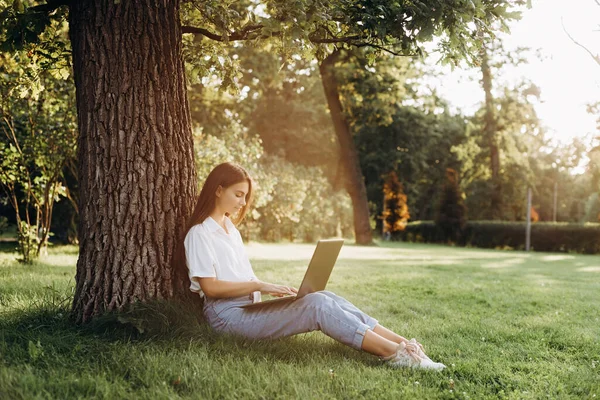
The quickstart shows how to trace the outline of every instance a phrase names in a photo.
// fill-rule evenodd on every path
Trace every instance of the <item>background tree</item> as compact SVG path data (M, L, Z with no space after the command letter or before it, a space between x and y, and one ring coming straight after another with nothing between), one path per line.
M481 51L482 86L485 94L485 112L483 116L483 134L487 141L489 152L491 176L491 190L490 203L491 219L502 219L502 185L500 175L500 153L494 99L492 93L492 75L488 53L488 48L484 45Z
M437 190L444 178L444 165L459 166L456 156L450 151L452 147L462 142L465 132L465 116L451 113L445 101L426 85L429 74L416 63L409 63L406 58L383 57L370 66L364 58L358 58L352 63L347 63L337 71L343 84L339 87L346 106L345 112L353 130L353 138L359 151L361 167L367 189L368 198L373 215L381 215L383 208L381 197L384 177L389 170L396 170L403 179L403 184L408 197L408 205L413 219L434 219ZM381 231L379 218L377 228Z
M466 210L463 200L463 194L460 192L458 180L458 173L451 168L446 168L446 180L444 183L438 209L438 213L435 222L443 233L444 237L447 241L455 243L460 240L467 219Z
M518 13L509 13L509 6L525 4L521 1L513 2L481 2L481 8L475 7L473 3L450 3L442 1L431 1L426 4L401 4L392 2L385 4L365 4L350 10L344 18L336 19L334 24L327 25L318 33L325 34L317 41L321 43L336 43L336 47L320 62L320 70L324 89L337 137L340 145L346 180L346 187L353 201L355 225L355 232L357 243L370 243L372 239L368 215L367 193L359 167L359 159L350 129L350 125L343 114L337 78L333 71L339 62L348 59L342 49L349 47L369 47L375 50L369 54L371 59L375 59L379 51L386 51L396 55L423 55L421 44L430 40L435 35L439 37L445 36L447 40L441 41L439 48L445 59L456 63L464 57L474 57L481 43L470 28L479 26L487 31L487 27L482 21L504 23L504 18L518 17Z
M395 171L392 171L387 174L383 188L384 204L382 218L384 225L383 229L384 235L391 234L404 230L407 222L410 216L407 204L407 197L404 193L402 184L399 180Z
M238 82L239 94L222 90L219 79L204 79L193 86L189 92L200 177L201 182L215 164L225 160L240 161L250 170L260 188L252 212L240 229L245 239L314 241L318 237L333 236L352 237L352 212L347 193L340 189L339 168L339 150L327 111L316 63L294 56L285 62L280 55L273 53L270 42L262 42L257 47L236 46L229 50L228 57L240 60L239 67L242 74Z
M490 219L504 219L503 193L504 189L503 185L502 154L503 128L502 124L499 120L498 109L493 91L493 85L494 77L501 75L501 71L507 64L512 66L527 62L525 55L530 49L520 48L512 52L508 52L504 48L501 38L489 32L481 33L482 43L480 54L481 85L484 92L484 111L482 115L481 133L485 139L485 147L489 153L489 159L491 176L489 181L490 189L489 195L490 201ZM531 84L530 93L539 95L539 90L535 93L536 87Z
M535 96L531 96L532 86L528 81L513 88L504 88L503 93L495 98L495 120L497 134L500 139L499 146L502 162L499 177L502 189L502 198L499 204L503 209L495 211L491 209L490 194L494 189L490 160L489 139L485 134L485 106L471 119L467 129L467 138L463 143L451 149L463 166L460 171L462 190L467 194L466 205L471 212L470 219L492 219L499 215L508 220L523 220L525 215L523 201L528 186L535 187L535 174L540 157L550 146L546 133L535 112L534 105Z
M17 228L19 249L24 262L30 263L40 255L46 253L55 203L60 197L68 195L68 190L64 185L63 169L68 162L74 158L77 133L75 118L74 99L72 81L62 79L60 68L48 71L40 68L35 54L28 54L22 51L14 59L5 54L0 55L0 73L2 77L0 84L0 129L3 133L0 143L0 183L14 211ZM32 77L35 85L30 85Z
M397 55L422 54L421 44L432 39L434 35L445 36L447 40L441 41L439 49L447 60L458 62L460 58L476 55L479 40L472 30L473 26L486 30L485 22L498 20L502 25L505 19L516 18L519 14L509 11L510 7L524 5L524 1L484 1L476 6L472 3L459 3L451 4L441 1L431 1L417 5L389 2L352 6L335 2L317 4L312 2L306 9L290 7L279 11L274 3L268 11L274 18L257 22L251 13L247 24L235 25L236 31L223 28L232 24L231 14L227 7L206 9L195 15L191 12L190 25L201 25L219 18L222 23L219 27L223 34L218 35L204 28L189 26L183 28L184 32L197 34L217 41L252 40L273 36L281 38L281 52L285 54L305 54L307 49L312 49L318 60L322 60L319 67L327 101L340 148L345 175L346 188L352 198L354 211L356 243L371 243L371 238L366 191L360 172L358 155L351 136L349 125L344 116L337 86L337 78L332 72L338 61L346 59L345 50L355 47L366 47L376 50L370 53L371 59L376 59L380 51L387 51ZM236 15L248 15L249 6L246 10L236 10ZM232 82L230 73L224 75L223 82Z

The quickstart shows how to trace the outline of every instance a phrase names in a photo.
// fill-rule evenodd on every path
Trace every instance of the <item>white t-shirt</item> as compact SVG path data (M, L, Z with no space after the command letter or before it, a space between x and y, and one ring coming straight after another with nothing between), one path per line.
M194 225L187 234L184 241L188 271L191 283L190 290L204 296L199 284L194 278L214 277L220 280L239 282L244 282L258 279L254 273L244 246L240 233L227 216L225 222L228 233L209 215L201 224Z

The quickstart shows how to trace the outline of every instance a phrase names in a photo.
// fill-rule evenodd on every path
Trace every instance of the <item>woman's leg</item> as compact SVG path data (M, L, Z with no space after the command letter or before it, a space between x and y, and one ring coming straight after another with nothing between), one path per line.
M368 330L365 334L364 339L362 343L362 350L381 357L388 357L396 353L398 347L398 343L389 340L383 337L372 330Z
M379 324L374 327L374 332L383 337L393 342L398 344L403 342L407 342L407 339L386 328Z
M355 306L350 302L344 298L332 292L328 291L322 291L322 293L336 301L344 311L348 312L354 315L358 318L363 321L368 321L370 317ZM393 342L398 344L407 341L407 339L401 336L377 323L373 329L373 332L386 339Z
M350 302L344 298L332 292L328 291L322 291L318 292L332 299L345 311L353 315L360 320L368 324L374 321L377 325L377 321L359 309Z
M316 330L320 330L334 339L356 349L361 349L381 357L388 356L396 351L398 345L393 342L382 337L372 330L378 322L369 317L366 323L352 314L343 310L336 301L320 292L315 292L289 303L266 305L262 309L248 310L237 307L230 308L218 314L217 319L223 322L219 330L240 335L252 339L273 339Z

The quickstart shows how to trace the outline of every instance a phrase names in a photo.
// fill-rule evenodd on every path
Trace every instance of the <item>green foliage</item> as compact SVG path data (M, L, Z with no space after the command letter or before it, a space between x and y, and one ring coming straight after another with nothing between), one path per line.
M57 6L52 10L48 10L48 8L43 6L35 6L35 1L21 0L15 0L10 5L8 0L0 1L0 31L1 35L0 50L3 52L13 52L23 50L34 44L48 45L44 42L49 38L45 35L48 31L52 31L58 25L66 20L67 12L67 8ZM54 47L47 47L41 51L50 50L55 50ZM51 51L47 54L54 54Z
M274 184L269 203L258 209L261 238L269 240L287 239L291 241L298 239L307 242L313 242L321 238L335 236L350 236L352 231L352 209L350 200L346 192L335 192L321 170L315 167L307 167L290 163L278 156L266 156L263 166L268 173L269 179L273 180Z
M361 167L365 180L368 198L375 206L374 215L381 215L382 209L381 195L385 173L394 169L403 183L412 217L416 219L434 218L437 190L443 181L445 168L449 166L458 168L459 163L450 149L463 141L465 128L464 117L450 112L446 103L433 92L425 91L416 79L424 73L413 66L409 68L405 61L400 59L382 59L370 68L358 61L354 64L348 63L340 74L341 88L345 101L347 117L354 131L354 138L359 154Z
M423 55L422 45L437 39L437 50L442 56L442 61L457 65L463 58L473 63L477 56L482 32L492 36L491 25L507 31L506 21L520 17L519 11L527 5L523 0L487 0L450 2L439 0L425 0L417 2L400 2L396 1L356 3L341 1L330 2L272 1L261 3L230 1L222 2L183 2L181 14L182 24L196 32L194 36L188 35L184 38L185 59L190 65L190 74L195 81L208 78L218 80L223 88L238 89L239 59L232 57L227 50L233 41L242 40L246 47L257 47L266 42L270 52L281 57L280 65L296 56L309 60L316 59L321 61L335 48L369 47L374 50L366 55L371 64L385 51L403 55Z
M192 116L197 127L195 131L199 174L201 183L215 165L226 160L237 162L249 170L257 185L254 205L241 230L246 239L313 241L321 237L351 235L352 223L352 208L347 194L337 191L332 187L336 182L338 164L337 145L326 109L320 80L313 63L307 63L297 58L280 71L277 57L268 51L271 45L267 44L260 49L238 48L230 49L229 57L240 59L244 75L241 81L244 96L236 96L222 90L218 82L210 81L194 86L190 92Z
M343 53L342 61L336 65L335 73L345 113L349 123L356 134L361 129L377 127L389 127L394 121L394 117L402 103L412 96L414 88L408 82L419 77L420 72L414 61L407 58L395 57L388 55L380 55L376 61L369 61L370 56L374 54L372 50L354 50Z
M539 251L572 252L588 254L600 254L600 224L593 224L545 223L538 223L532 224L531 237L531 245L534 250ZM481 222L475 222L468 227L466 241L474 246L481 247L499 247L522 248L524 244L525 223L503 223L497 224Z
M319 75L314 62L307 62L297 57L287 61L282 65L281 59L270 51L272 46L266 42L261 48L237 47L229 49L228 57L239 60L243 75L239 82L241 89L239 96L222 90L218 81L207 80L202 84L193 85L189 92L191 113L195 125L202 128L202 132L220 138L226 131L243 129L247 137L260 137L262 146L267 154L280 156L293 163L306 166L318 166L324 170L329 180L337 187L341 186L338 172L339 156L331 156L338 153L338 148L328 112Z
M349 124L356 130L366 125L376 129L391 124L398 100L402 93L402 83L394 78L381 82L381 76L368 68L380 56L384 46L402 54L423 54L420 45L436 36L444 36L439 45L444 59L455 63L466 56L471 57L479 45L478 32L487 30L485 22L517 17L508 11L509 7L523 5L523 2L481 2L477 7L472 3L457 3L450 5L445 2L432 1L420 6L395 2L353 5L344 3L305 3L273 2L263 9L226 2L217 7L211 4L190 4L183 12L184 24L203 28L220 34L224 43L235 37L246 40L256 46L258 40L277 38L262 45L268 52L280 55L281 59L274 62L272 57L252 68L245 69L263 85L261 102L252 115L251 124L264 139L266 135L280 140L265 140L271 153L282 154L286 159L315 160L310 151L319 147L299 145L320 130L310 122L319 120L319 112L304 112L318 107L304 107L301 111L286 104L290 97L301 93L305 86L297 84L299 80L283 78L283 85L270 85L279 64L279 71L301 61L299 56L312 60L313 51L318 60L322 60L335 48L326 43L334 43L337 49L355 46L372 48L358 56L358 67L348 68L353 79L345 79L343 92L348 115L356 115ZM236 73L238 60L246 60L247 51L228 51L210 42L195 37L186 39L187 60L196 65L191 73L210 77L201 79L203 86L212 81L220 83L220 89L245 80ZM287 128L299 117L305 122L305 131ZM389 77L406 65L388 63ZM372 184L380 193L382 181L380 172ZM394 169L398 165L383 165L383 171ZM337 187L339 172L332 178ZM205 108L198 107L199 112L206 115ZM309 102L296 102L292 105L310 104ZM356 88L353 83L362 83L362 88ZM267 69L267 74L253 72ZM288 147L295 147L296 151L288 151ZM246 85L243 89L251 89L252 85ZM209 33L203 31L204 36L211 37ZM298 147L309 150L297 151ZM434 162L440 163L439 156ZM396 145L391 148L402 148Z
M15 212L19 242L24 262L29 263L45 251L48 241L54 203L62 196L66 196L68 189L63 185L62 170L67 161L74 159L77 133L76 127L74 86L72 81L59 78L24 56L24 51L18 51L14 60L7 54L0 55L0 128L2 135L0 142L0 184ZM36 70L37 89L30 86L30 76L27 71Z
M527 81L514 88L503 88L502 95L496 98L496 115L500 154L500 178L502 189L502 209L499 214L506 220L524 220L526 211L524 203L528 186L534 188L533 205L540 213L540 220L552 221L554 183L558 183L560 192L558 208L558 220L578 222L580 218L576 217L574 212L582 198L587 198L590 194L583 177L574 177L572 172L582 158L585 147L580 141L575 140L571 146L561 146L550 141L535 112L533 99L528 95L531 85ZM490 163L490 152L489 141L482 135L484 124L484 112L483 107L469 122L466 132L466 140L452 147L451 151L462 165L460 169L461 188L467 196L465 202L470 212L470 219L474 220L491 218L494 214L489 199L493 184Z
M42 6L34 6L32 1L16 1L11 5L4 1L0 1L0 51L5 57L12 56L14 60L13 71L10 78L4 74L3 79L9 79L16 84L13 88L21 98L30 96L37 98L44 89L44 84L41 80L43 74L49 74L57 80L66 80L71 72L71 50L68 35L68 9L65 5L49 11ZM6 58L2 63L7 63Z
M591 254L600 254L600 224L547 223L539 222L531 225L531 246L533 250L547 252L561 252ZM525 238L526 222L476 221L468 221L465 226L463 235L459 244L463 245L484 248L511 249L523 250L525 246ZM408 224L405 230L393 238L398 240L430 243L442 243L446 240L444 234L433 221L416 221Z
M238 163L248 170L254 181L254 200L251 212L240 229L246 239L279 240L285 238L292 241L297 239L312 242L322 237L347 235L351 232L352 220L351 202L345 193L335 192L320 169L293 164L278 156L265 154L259 137L247 137L243 140L244 131L239 125L231 124L231 130L223 132L220 137L197 133L196 145L200 185L213 167L221 162L230 161Z
M250 131L261 136L266 151L271 154L278 155L293 163L308 166L319 166L324 170L331 182L335 181L339 162L338 145L328 111L319 74L315 64L296 59L289 61L279 73L270 69L277 60L272 56L265 60L265 56L261 54L251 64L252 54L245 58L244 67L249 76L243 80L250 86L249 95L258 95L253 108L246 119ZM264 67L267 61L271 66ZM265 73L265 69L273 75Z
M20 219L18 227L18 241L19 247L22 257L21 261L28 264L38 257L40 252L40 244L42 244L42 239L39 230L38 223L34 225Z
M446 171L446 181L443 186L442 193L438 207L438 213L435 222L437 226L443 233L446 241L454 243L460 240L466 221L466 208L463 202L463 195L460 191L458 181L458 173L449 167Z
M461 183L473 218L486 218L489 212L484 205L490 186L485 144L480 140L481 120L474 117L466 134L464 116L451 114L442 98L416 84L424 74L415 68L415 59L386 57L382 47L403 54L422 54L422 44L435 38L444 61L455 65L462 59L475 63L482 38L492 36L495 29L507 29L503 22L518 16L512 12L529 5L524 1L493 0L448 2L443 1L354 3L344 2L271 2L226 1L182 2L182 25L199 27L217 35L218 41L206 35L184 34L184 56L189 80L191 112L198 131L200 179L217 163L229 158L248 166L259 183L255 215L268 204L277 184L290 191L292 179L268 177L262 162L287 171L286 160L301 166L293 174L300 176L316 175L310 167L321 167L329 185L337 189L342 185L340 162L314 59L321 60L337 48L349 56L336 66L346 114L353 131L374 217L382 212L381 194L384 173L396 169L403 182L414 219L434 219L439 187L448 166L460 171ZM559 182L558 220L580 220L584 213L584 200L591 196L589 175L572 178L569 170L583 151L577 147L549 148L526 100L533 88L524 85L499 96L499 125L503 133L505 217L512 220L524 219L523 199L527 184L535 186L534 205L543 221L551 218L553 182ZM46 4L0 1L0 43L15 59L14 75L2 75L7 81L16 82L11 96L36 99L47 94L40 77L49 75L58 82L70 71L69 42L67 36L67 7L53 1ZM300 215L311 207L297 205L305 193L299 192L293 206L273 214L270 226L283 228L278 221L313 219ZM288 227L280 233L268 233L273 237L304 237L304 228L292 234ZM7 179L19 176L18 163L6 161ZM332 199L330 189L319 192L306 182L298 186ZM4 145L5 161L14 159L13 150ZM48 187L49 183L40 178L29 187ZM232 129L236 140L226 139ZM45 166L57 160L38 161ZM362 51L353 51L358 44Z

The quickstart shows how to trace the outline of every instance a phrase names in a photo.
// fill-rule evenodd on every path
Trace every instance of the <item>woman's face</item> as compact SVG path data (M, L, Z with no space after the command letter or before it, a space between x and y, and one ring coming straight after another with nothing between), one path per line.
M235 215L246 203L246 196L249 190L249 185L247 181L234 184L226 188L218 187L216 194L216 206L222 213L229 213L229 215Z

